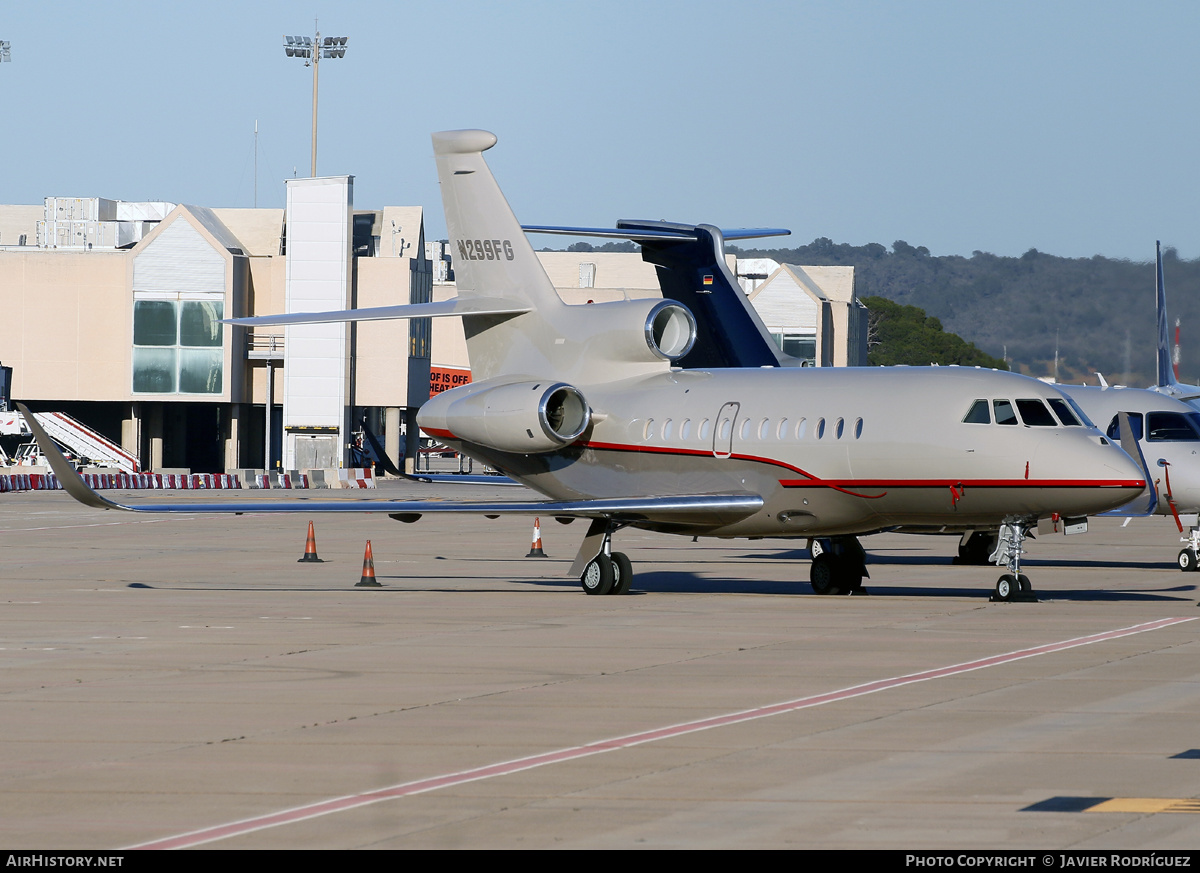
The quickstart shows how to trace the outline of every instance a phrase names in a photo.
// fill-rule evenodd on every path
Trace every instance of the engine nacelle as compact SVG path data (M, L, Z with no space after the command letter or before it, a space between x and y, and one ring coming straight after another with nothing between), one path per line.
M466 386L443 393L427 402L418 413L418 424L428 433L445 436L508 452L539 453L557 450L575 441L590 425L590 409L581 392L569 384L545 380L492 385Z
M644 332L647 345L651 352L665 360L675 361L684 356L691 350L697 337L697 325L694 316L686 306L675 301L665 300L650 310L645 323Z
M626 300L588 306L588 326L594 334L589 343L601 346L593 352L610 360L647 363L678 360L690 351L696 339L697 329L695 318L687 307L673 300Z

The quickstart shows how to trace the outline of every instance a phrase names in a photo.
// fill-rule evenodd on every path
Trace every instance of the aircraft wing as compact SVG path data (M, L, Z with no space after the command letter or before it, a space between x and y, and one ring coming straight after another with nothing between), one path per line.
M1137 440L1134 436L1128 413L1118 412L1118 429L1121 448L1137 462L1144 472L1146 484L1145 492L1135 500L1119 508L1100 513L1104 516L1127 517L1143 517L1155 514L1158 506L1158 495L1152 472Z
M246 327L291 325L319 323L386 320L397 319L473 315L518 315L530 311L530 306L521 303L497 298L476 298L470 299L455 298L446 301L322 312L282 314L225 319L221 322Z
M64 490L79 502L94 508L156 513L287 513L306 512L361 513L366 512L385 513L399 521L414 522L423 515L449 513L490 515L513 514L631 521L653 520L664 523L692 524L706 521L716 525L735 522L758 511L764 503L762 496L748 492L736 493L547 501L543 500L500 502L450 501L402 501L370 499L315 500L311 499L168 503L148 502L142 505L126 505L107 499L88 486L74 470L41 426L22 404L17 404L32 429L40 447Z

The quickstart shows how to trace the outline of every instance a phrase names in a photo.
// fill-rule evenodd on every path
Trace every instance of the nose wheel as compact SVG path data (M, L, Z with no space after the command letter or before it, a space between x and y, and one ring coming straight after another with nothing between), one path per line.
M1029 578L1020 572L1020 560L1023 553L1023 542L1035 522L1021 520L1004 523L1000 528L996 548L989 560L998 564L1005 564L1009 572L1001 576L997 582L990 600L994 602L1037 602Z

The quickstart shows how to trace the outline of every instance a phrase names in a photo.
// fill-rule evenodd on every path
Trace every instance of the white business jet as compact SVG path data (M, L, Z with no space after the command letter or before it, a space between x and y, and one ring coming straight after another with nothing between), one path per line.
M254 502L254 512L385 512L406 523L428 513L531 514L591 522L571 570L588 594L626 593L634 579L630 560L612 548L613 536L626 526L696 537L832 539L836 546L815 558L812 574L817 590L854 591L866 572L856 536L902 526L912 529L1002 525L1012 533L1006 572L996 585L998 599L1011 599L1032 587L1020 570L1021 542L1040 517L1082 517L1126 504L1144 491L1147 476L1127 454L1077 417L1057 389L1010 373L966 368L787 368L682 370L674 365L696 342L696 321L686 306L672 300L629 300L574 306L560 300L482 157L497 138L484 130L435 133L433 141L451 243L456 253L456 300L359 310L232 319L233 324L252 326L459 315L463 320L474 381L431 398L417 416L423 430L545 495L546 501L484 503L380 500ZM37 437L68 493L93 507L144 512L245 512L247 503L116 504L86 487L38 427ZM1038 427L1005 427L1007 414L1038 423Z

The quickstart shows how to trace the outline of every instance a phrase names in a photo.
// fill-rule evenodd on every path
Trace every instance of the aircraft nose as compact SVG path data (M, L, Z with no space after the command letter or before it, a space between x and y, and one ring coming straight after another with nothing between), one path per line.
M1095 456L1099 471L1098 482L1111 496L1115 502L1110 508L1116 508L1137 498L1144 491L1148 481L1147 471L1139 463L1116 444L1097 444Z

